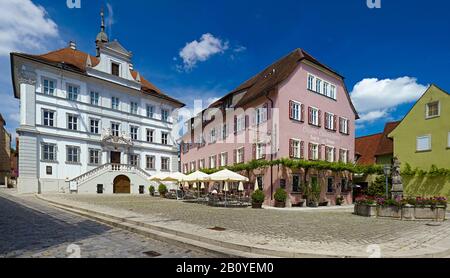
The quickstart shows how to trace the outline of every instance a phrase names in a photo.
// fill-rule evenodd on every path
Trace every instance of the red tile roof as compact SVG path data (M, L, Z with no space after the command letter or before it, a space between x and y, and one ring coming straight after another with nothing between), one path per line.
M11 53L11 56L17 56L25 58L31 59L48 64L77 72L81 74L86 74L87 60L88 56L89 57L93 68L98 65L100 61L97 57L88 54L84 52L67 47L41 55L34 55L19 53ZM185 106L183 103L171 97L164 93L154 85L142 76L140 76L142 88L142 92L148 94L158 97L163 98L176 103L180 106ZM138 75L138 71L131 71L132 76L136 80Z
M356 139L355 144L356 152L360 157L357 162L358 164L363 165L371 165L376 163L376 156L388 155L393 154L394 149L393 140L387 137L400 123L400 122L391 122L386 124L385 128L383 133L376 134L368 136L361 137Z

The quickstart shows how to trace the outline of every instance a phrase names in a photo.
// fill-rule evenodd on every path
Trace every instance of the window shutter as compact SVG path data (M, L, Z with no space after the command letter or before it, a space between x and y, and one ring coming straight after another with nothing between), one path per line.
M245 115L245 127L246 129L249 128L250 123L249 116L247 115Z
M305 108L304 104L301 104L301 112L300 119L301 117L301 122L304 122L305 120Z
M264 121L265 121L269 120L270 116L269 111L270 113L269 108L269 104L267 103L263 106L264 116Z
M256 160L256 152L257 144L253 144L252 148L253 154L252 153L253 157L253 160Z
M308 117L309 121L308 119L309 124L312 124L312 108L310 107L308 107Z
M301 141L300 146L300 158L303 159L304 159L304 141Z
M225 165L228 166L228 152L225 157Z
M308 154L308 158L309 160L313 160L312 147L312 143L309 143Z
M325 112L325 128L328 129L329 129L330 125L329 123L329 119L328 114L329 116L328 112Z
M263 144L265 145L261 145L263 146L262 156L262 160L263 158L265 161L266 157L266 153L267 145Z
M322 125L322 112L320 109L318 112L318 126L321 127Z
M337 162L337 158L336 160L337 156L337 151L335 147L333 150L333 162Z
M238 149L234 150L234 164L237 164L237 160L238 150L236 150Z
M345 134L350 135L350 122L351 121L347 120L347 133Z
M293 101L289 101L289 117L292 121L293 117L293 105L294 105Z
M238 130L238 117L236 116L234 116L234 134L237 134Z
M337 117L338 116L334 115L333 119L334 123L334 125L333 128L334 126L333 130L336 131L337 131Z
M290 158L294 158L294 141L295 140L291 139L289 141L289 154Z
M340 116L338 119L338 130L341 134L342 132L342 119Z
M322 145L318 145L318 159L321 160L322 160Z

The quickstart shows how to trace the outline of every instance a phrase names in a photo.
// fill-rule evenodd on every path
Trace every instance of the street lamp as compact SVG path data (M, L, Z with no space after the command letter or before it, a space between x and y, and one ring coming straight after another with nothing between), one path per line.
M389 196L389 180L388 180L391 173L391 165L385 165L384 168L384 174L386 178L386 197L388 200Z

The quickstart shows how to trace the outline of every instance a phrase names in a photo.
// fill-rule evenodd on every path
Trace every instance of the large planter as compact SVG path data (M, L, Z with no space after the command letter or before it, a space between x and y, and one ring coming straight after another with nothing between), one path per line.
M402 209L401 207L391 206L379 206L378 209L378 217L383 217L401 219L402 217Z
M428 220L432 219L438 221L444 221L446 217L446 208L444 207L435 207L435 208L427 206L428 207L416 207L415 210L415 219L420 220Z
M402 208L402 219L405 220L415 220L415 207L411 205L407 205Z
M283 202L275 201L275 207L278 208L285 208L286 206L286 202Z
M377 206L375 205L364 205L359 204L355 205L355 214L359 216L370 217L376 217L377 215Z
M263 203L259 203L253 202L252 204L252 208L255 209L262 209L262 207Z

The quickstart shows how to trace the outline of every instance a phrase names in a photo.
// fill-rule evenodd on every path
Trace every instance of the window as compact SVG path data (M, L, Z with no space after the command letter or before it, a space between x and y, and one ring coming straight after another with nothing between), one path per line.
M319 160L319 145L317 144L310 144L310 160Z
M257 176L258 185L260 190L264 190L264 177L262 176Z
M147 128L146 140L147 142L152 143L154 142L154 130L148 129Z
M216 156L211 156L210 159L210 169L215 169L216 167Z
M132 140L138 140L138 132L139 128L135 126L130 126L130 135Z
M184 164L183 169L184 169L183 173L186 174L190 173L189 172L189 166L186 162L186 164Z
M90 132L93 134L99 134L99 130L100 120L96 119L90 119Z
M256 125L259 125L267 121L267 107L261 107L256 109L256 113L255 117Z
M47 166L46 169L46 174L48 175L52 175L53 173L53 167L51 166Z
M237 117L237 126L236 130L237 132L241 132L241 131L245 130L245 115L239 115L241 116Z
M236 163L239 164L244 163L244 152L245 148L243 147L237 150Z
M153 170L155 169L155 156L146 156L146 169Z
M302 111L302 104L298 102L292 101L290 103L290 117L292 120L301 121L303 120Z
M120 101L119 98L115 97L112 97L112 109L117 110L119 110L120 105Z
M334 191L334 179L333 177L329 177L327 180L327 192L329 193L333 193Z
M89 164L92 165L99 165L101 162L101 150L95 149L90 149L89 152Z
M329 97L330 97L329 83L328 82L324 82L323 87L323 94Z
M139 155L135 154L130 154L129 157L129 165L136 166L140 165L139 164Z
M80 148L71 146L67 146L66 148L66 152L67 156L66 159L67 163L79 163L80 161Z
M329 130L335 130L335 117L334 115L330 113L326 113L326 119L325 128Z
M168 122L169 120L169 111L165 109L161 109L161 120L165 122Z
M112 135L116 137L120 136L120 124L118 123L111 123L111 131Z
M336 92L336 86L332 85L330 87L330 96L331 98L336 100L337 99Z
M311 107L310 110L310 124L313 125L318 126L320 125L319 114L319 110Z
M210 143L215 143L216 141L216 130L214 127L212 130L211 128L210 135Z
M162 157L161 160L161 170L164 171L170 171L170 158Z
M334 162L335 160L334 154L335 152L335 148L331 147L326 147L326 160L329 162Z
M68 126L66 127L70 130L78 130L78 116L74 115L68 114L67 119Z
M431 135L429 135L425 136L417 137L417 150L418 152L423 151L431 151L432 148L431 143Z
M348 120L344 118L340 118L340 132L344 134L349 134L349 122Z
M131 102L130 105L130 113L136 115L138 114L138 103L134 102Z
M315 77L312 75L308 75L308 79L307 88L310 90L314 90L314 85Z
M347 192L351 190L349 187L349 184L348 179L342 179L341 182L342 191L345 192Z
M340 162L344 163L348 163L348 150L340 150Z
M437 102L428 103L426 107L426 112L427 118L432 118L441 116L440 115L440 105L439 101L435 101Z
M73 85L69 85L67 86L68 98L69 100L76 101L78 100L79 89L80 88Z
M293 179L292 192L297 193L301 192L301 179L299 175L293 175Z
M111 74L115 76L119 76L120 74L120 65L116 63L111 63Z
M43 110L43 125L49 127L54 127L55 113L55 112L48 110Z
M97 92L91 92L90 95L90 101L91 105L93 105L98 106L99 104L99 93Z
M190 163L191 167L190 165L190 170L191 172L195 172L196 170L196 162L194 161Z
M222 153L220 156L220 166L223 167L227 166L228 162L228 153Z
M169 145L169 134L165 132L162 132L161 141L162 139L162 144L165 145Z
M147 118L151 118L151 120L154 116L154 106L148 105L146 106Z
M225 140L227 139L228 135L228 128L227 124L224 124L222 130L222 140L226 141Z
M292 152L293 158L301 159L301 141L297 140L292 140Z
M47 79L44 79L43 82L43 94L48 95L54 95L55 89L55 82L51 80Z
M57 156L56 149L56 145L52 144L48 144L44 143L43 145L42 143L42 160L45 161L52 162L56 161L56 154Z
M316 87L315 91L318 93L322 93L321 91L322 81L321 79L317 79L316 82Z
M265 144L259 143L260 144L256 144L256 158L257 160L262 159L266 158L265 157Z

